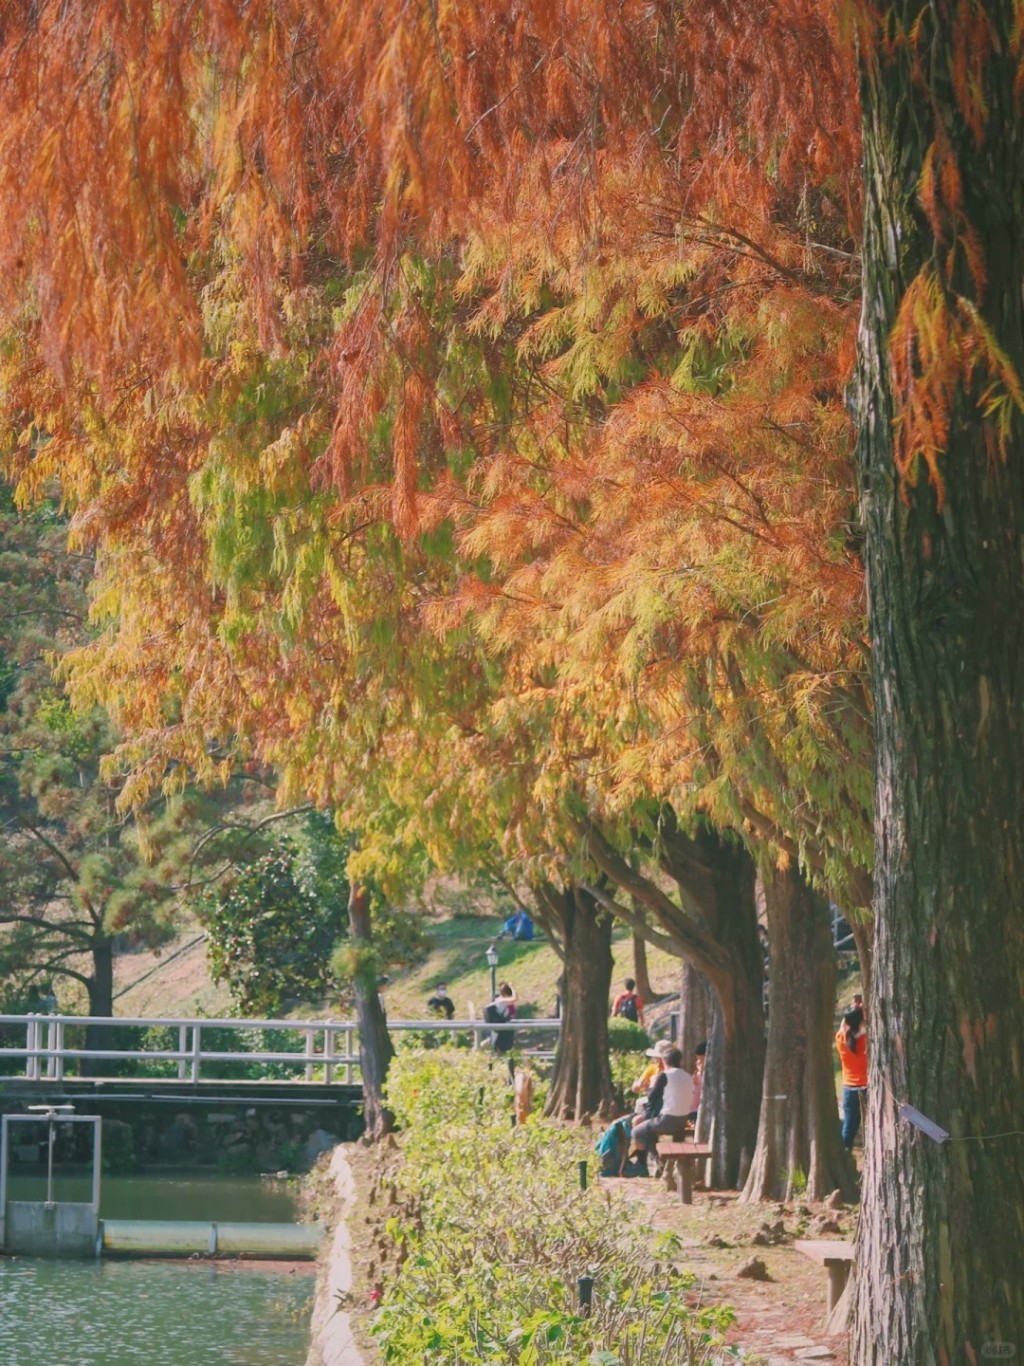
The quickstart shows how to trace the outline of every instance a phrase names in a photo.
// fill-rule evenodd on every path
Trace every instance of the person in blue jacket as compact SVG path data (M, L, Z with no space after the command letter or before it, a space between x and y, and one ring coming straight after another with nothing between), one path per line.
M500 933L496 938L500 939L510 937L515 940L524 941L532 941L534 934L534 923L525 908L520 907L514 914L507 918Z

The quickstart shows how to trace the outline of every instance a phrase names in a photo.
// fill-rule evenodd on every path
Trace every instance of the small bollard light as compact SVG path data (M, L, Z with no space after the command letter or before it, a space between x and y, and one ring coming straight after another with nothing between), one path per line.
M592 1276L580 1276L578 1280L578 1306L580 1314L586 1317L590 1315L592 1306L592 1294L594 1281Z
M578 1164L579 1174L579 1186L581 1190L587 1190L587 1170L588 1164L586 1159L581 1159Z

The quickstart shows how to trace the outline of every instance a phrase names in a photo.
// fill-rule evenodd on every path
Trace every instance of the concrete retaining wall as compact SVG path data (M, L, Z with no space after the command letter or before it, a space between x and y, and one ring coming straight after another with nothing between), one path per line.
M95 1257L98 1231L98 1216L91 1204L8 1201L3 1226L3 1246L6 1252L29 1256L54 1257Z
M306 1366L364 1366L363 1357L354 1340L349 1315L343 1306L352 1284L351 1255L352 1241L347 1221L354 1202L355 1186L343 1147L339 1146L334 1151L330 1167L337 1203L338 1221L320 1272L311 1326L311 1341Z

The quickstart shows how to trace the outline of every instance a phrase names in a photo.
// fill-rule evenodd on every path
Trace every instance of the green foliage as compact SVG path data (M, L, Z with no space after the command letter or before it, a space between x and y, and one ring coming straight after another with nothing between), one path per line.
M214 981L226 981L240 1011L265 1016L277 1015L290 1004L300 1000L321 1000L337 991L331 964L335 946L347 929L348 882L344 871L349 845L335 831L330 819L314 812L308 816L296 838L278 837L275 847L205 898L201 911L209 938L209 958Z
M130 1124L109 1118L104 1122L102 1137L102 1169L105 1174L125 1175L134 1173L138 1168L138 1163L134 1140L134 1132Z
M627 1053L642 1052L651 1046L650 1037L645 1029L636 1022L619 1017L609 1020L608 1029L609 1050Z
M478 1053L437 1050L427 1054L401 1053L392 1063L387 1102L408 1132L395 1207L386 1232L400 1252L401 1273L387 1281L372 1327L385 1362L445 1366L459 1361L530 1366L564 1363L647 1366L666 1361L693 1366L726 1360L720 1336L732 1317L728 1310L689 1311L684 1297L694 1278L649 1255L654 1237L593 1190L578 1190L577 1160L592 1157L592 1135L538 1123L509 1127L510 1099L506 1067ZM577 1280L583 1273L595 1277L593 1314L581 1317L576 1305ZM676 1249L659 1246L658 1259L669 1258Z
M61 684L60 669L71 651L90 640L87 585L94 566L89 556L68 552L68 528L52 501L44 501L30 513L18 512L5 485L0 484L0 985L28 995L46 995L52 983L73 1009L87 993L92 1014L112 1014L110 960L115 951L141 946L158 947L173 933L175 917L194 880L215 881L240 858L255 858L267 848L258 830L267 799L260 773L203 791L189 781L189 770L178 764L169 783L175 794L157 797L128 816L120 808L125 780L110 758L120 738L109 717L96 705L73 707ZM61 979L79 984L70 999Z

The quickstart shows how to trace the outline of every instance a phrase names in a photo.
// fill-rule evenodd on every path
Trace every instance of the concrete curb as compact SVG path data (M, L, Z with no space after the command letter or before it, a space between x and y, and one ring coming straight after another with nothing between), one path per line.
M327 1257L318 1283L311 1325L311 1340L306 1366L364 1366L363 1357L353 1337L349 1315L339 1302L339 1296L346 1297L352 1285L351 1259L351 1237L346 1218L354 1202L355 1189L353 1176L343 1147L338 1145L333 1152L329 1170L333 1181L338 1210L338 1220Z

